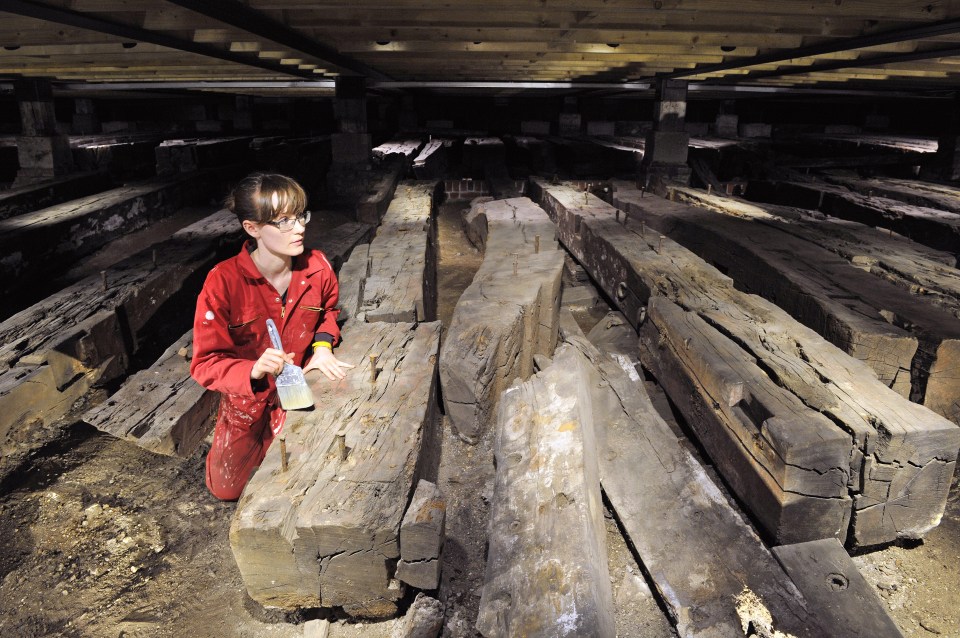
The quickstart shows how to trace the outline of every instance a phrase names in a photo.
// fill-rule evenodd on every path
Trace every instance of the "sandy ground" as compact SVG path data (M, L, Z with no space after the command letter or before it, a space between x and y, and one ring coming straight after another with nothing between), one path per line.
M235 505L214 500L203 487L203 448L188 461L157 456L97 432L69 417L50 430L59 433L3 484L0 503L0 636L29 638L43 636L88 637L303 637L305 621L321 618L331 620L331 638L354 636L389 637L395 622L355 623L330 611L309 610L293 613L265 610L248 598L229 548L228 528ZM942 525L914 546L896 546L859 555L854 559L906 636L960 636L960 491L955 483ZM489 436L474 447L462 443L445 428L439 483L449 502L442 584L433 594L446 605L444 636L477 636L474 626L485 567L486 527L494 479ZM615 522L607 518L607 540L610 571L617 607L619 637L658 638L675 635ZM447 324L458 295L469 283L482 258L458 229L460 203L443 206L439 220L440 254L440 318ZM587 328L593 316L587 312L577 317Z

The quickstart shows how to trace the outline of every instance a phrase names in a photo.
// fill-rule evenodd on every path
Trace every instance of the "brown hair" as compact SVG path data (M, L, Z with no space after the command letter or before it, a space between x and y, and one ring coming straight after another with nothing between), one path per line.
M224 205L235 214L240 222L247 220L262 224L272 220L279 216L297 216L306 209L306 195L302 187L293 179L283 175L264 173L253 173L239 182L224 200Z

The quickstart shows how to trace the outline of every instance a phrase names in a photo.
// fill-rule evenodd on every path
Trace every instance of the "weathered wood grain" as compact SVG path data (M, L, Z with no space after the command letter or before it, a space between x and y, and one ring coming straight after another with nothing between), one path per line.
M0 220L57 205L69 200L87 196L109 189L112 185L112 181L108 173L100 171L74 174L49 180L45 182L12 188L0 192Z
M641 197L639 192L619 188L614 196L614 204L642 220L652 228L667 235L732 277L739 289L759 294L775 303L842 350L868 364L884 384L960 424L960 377L955 372L960 354L960 324L956 316L932 304L918 303L917 297L887 281L880 280L820 246L816 236L800 238L771 223L758 223L654 197ZM929 403L924 399L928 389L932 394Z
M94 427L156 453L189 458L212 427L212 418L218 406L218 395L203 388L191 378L189 368L192 349L192 330L171 345L151 367L130 377L120 390L103 403L85 413L82 420Z
M476 628L485 636L592 636L612 638L615 634L612 595L606 557L605 533L594 427L589 395L578 370L580 364L574 354L560 352L553 365L524 382L516 382L501 397L494 451L497 469L489 525L489 551Z
M452 139L435 138L431 137L414 159L412 165L413 174L420 180L441 178L445 171L449 158L450 150L454 143Z
M939 415L900 396L879 382L870 367L847 355L765 299L737 291L729 279L669 239L642 227L638 220L617 221L614 208L596 198L561 185L554 186L537 179L530 186L557 224L560 238L635 327L642 322L650 296L663 296L697 315L733 341L778 385L788 390L812 410L828 416L838 429L850 435L849 491L854 501L848 542L853 545L873 545L901 538L920 538L940 521L960 442L960 429ZM687 399L673 396L675 405L683 409Z
M797 182L765 182L757 181L749 184L745 195L751 200L805 207L830 215L888 229L931 247L960 255L960 214L913 205L882 197L864 195L852 192L840 186Z
M479 202L471 215L475 224L487 230L479 234L485 242L484 259L471 284L460 297L446 334L440 360L440 373L445 412L458 435L467 442L476 443L486 432L501 393L516 377L523 379L532 374L534 354L550 355L556 343L563 255L557 248L554 225L543 210L526 198ZM539 235L539 254L535 250Z
M358 365L344 380L334 383L312 373L309 379L316 401L314 411L289 411L284 428L288 470L281 471L280 446L273 444L239 500L230 531L231 545L250 597L267 606L291 609L298 607L342 607L353 616L386 617L396 613L396 602L404 593L393 572L396 559L400 557L400 528L407 503L424 468L432 462L423 458L430 439L436 437L436 363L441 325L436 322L419 324L350 322L345 328L338 358ZM341 461L334 438L345 431L346 459ZM368 353L378 353L376 381L372 382Z
M387 210L404 170L404 162L395 160L385 160L380 168L374 179L356 204L356 221L375 225L379 224Z
M433 214L433 195L438 183L428 182L403 182L397 189L368 252L369 267L357 308L357 315L363 314L366 321L409 322L433 320L436 315L436 235Z
M240 233L235 216L225 209L179 231L169 239L113 265L105 271L107 286L104 290L102 276L88 277L0 323L0 430L0 440L18 433L22 426L32 423L50 424L60 417L95 384L116 378L126 371L129 357L137 348L137 334L171 296L179 291L188 277L209 267L218 260L218 248L223 244L233 246Z
M876 195L914 205L958 213L960 213L960 189L950 185L888 177L863 178L852 174L836 171L823 174L823 179L830 183L841 186L863 195L871 196Z
M412 161L413 157L417 154L424 144L418 137L413 139L400 139L390 140L373 148L371 151L372 156L377 160L382 160L390 156L395 155L401 156L405 161Z
M400 559L397 564L397 579L419 589L432 590L437 588L440 582L441 556L445 536L446 502L436 485L425 480L420 479L403 519L400 530Z
M821 623L819 609L806 602L753 530L659 416L643 388L643 382L632 363L601 353L581 337L565 338L578 353L596 427L600 475L604 494L658 591L680 636L741 636L745 625L762 621L739 601L748 595L755 597L773 618L772 629L796 636L833 636L832 628Z
M772 548L773 553L813 609L817 610L818 619L836 635L854 638L902 638L902 634L874 589L863 577L843 547L833 538L781 546Z
M171 214L185 204L197 202L208 194L207 175L193 174L173 179L156 180L125 186L0 221L0 292L11 294L37 279L66 268L78 258L91 253L121 235L144 227L151 222Z

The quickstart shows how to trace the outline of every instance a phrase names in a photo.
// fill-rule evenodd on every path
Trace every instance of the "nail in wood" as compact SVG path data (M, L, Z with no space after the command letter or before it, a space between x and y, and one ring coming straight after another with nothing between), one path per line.
M101 277L102 289L105 293L106 292L108 288L107 281L107 274L105 270L101 271L100 272Z
M641 219L641 228L640 226L641 237L645 237L645 221Z
M156 269L157 261L157 256L156 249L154 249L153 248L151 258L152 256L152 268Z
M707 193L709 195L713 194L712 193L712 184L708 184Z
M664 238L663 234L659 236L658 245L658 249L657 251L658 253L662 251L662 243Z
M278 439L280 447L281 467L281 472L286 472L288 468L287 454L285 442L285 435L280 435Z
M534 242L534 244L535 254L539 254L540 250L540 235L535 235Z
M615 219L618 223L619 221L619 214L620 212L618 208L616 211L615 209Z
M377 375L377 370L376 366L378 357L374 353L369 356L371 370L370 371L370 380L372 383L376 381Z
M347 449L345 442L345 432L342 431L335 434L335 439L338 457L342 461L346 460L348 454Z
M518 254L514 253L513 256L514 257L513 262L513 274L516 275L518 274L518 263L519 259Z

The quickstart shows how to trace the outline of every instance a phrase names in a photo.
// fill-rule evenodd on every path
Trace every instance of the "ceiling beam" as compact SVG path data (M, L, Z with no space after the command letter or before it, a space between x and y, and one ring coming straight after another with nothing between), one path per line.
M682 78L720 71L739 69L762 64L776 63L798 58L811 57L844 51L867 48L874 46L906 41L923 39L960 33L960 19L950 19L925 25L893 30L881 33L847 38L824 43L799 47L730 61L666 74L665 78Z
M107 34L126 39L154 44L173 49L243 65L255 67L276 73L310 79L317 77L313 73L250 56L239 55L207 45L191 42L163 34L104 19L92 15L40 4L26 0L3 0L0 11L36 19L63 24L73 27Z
M201 14L250 33L317 58L347 71L376 80L391 80L389 76L353 58L341 54L334 49L302 34L260 12L234 0L167 0L171 3Z

